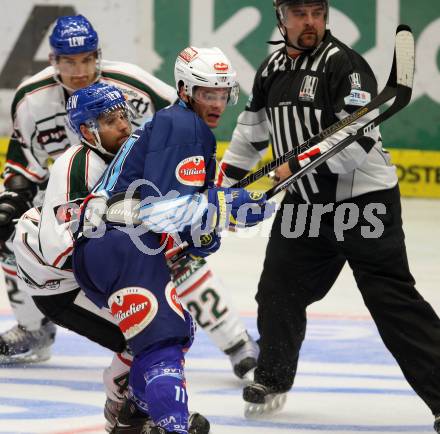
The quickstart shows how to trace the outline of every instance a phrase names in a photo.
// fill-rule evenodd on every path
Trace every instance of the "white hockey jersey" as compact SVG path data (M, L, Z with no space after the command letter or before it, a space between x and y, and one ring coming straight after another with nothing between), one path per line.
M39 184L45 182L48 177L48 162L55 159L60 155L73 143L77 142L77 138L67 125L66 111L65 106L68 95L66 91L54 78L54 68L50 66L23 82L17 90L11 108L11 113L13 124L13 133L10 140L7 155L5 169L3 175L5 181L15 173L21 174L33 182ZM116 86L123 92L140 115L133 126L138 126L145 119L152 116L154 112L174 102L177 98L176 90L135 65L121 62L112 62L103 60L102 64L100 81Z
M73 233L77 228L79 213L79 206L97 182L107 166L106 162L94 151L83 145L76 145L69 148L52 166L43 206L39 208L31 208L20 218L17 224L13 245L17 263L17 271L20 277L26 284L28 293L33 296L38 295L53 295L70 291L79 287L73 275L71 263L71 255L74 240Z

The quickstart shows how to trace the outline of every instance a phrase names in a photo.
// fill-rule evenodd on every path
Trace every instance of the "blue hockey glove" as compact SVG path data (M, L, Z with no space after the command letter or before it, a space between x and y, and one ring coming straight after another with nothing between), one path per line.
M208 203L216 207L215 221L211 223L217 228L224 229L230 226L242 228L253 226L270 217L275 211L275 203L267 202L265 193L255 192L250 192L242 188L226 188L216 187L207 190L208 199Z
M213 232L199 236L198 237L195 233L192 237L191 233L185 234L185 236L181 236L182 241L188 243L188 247L185 249L184 253L187 257L188 255L194 259L200 258L204 258L210 255L215 252L220 248L221 240L219 235L214 231Z
M201 235L193 234L192 236L190 232L179 234L179 241L175 240L177 245L166 250L165 255L169 266L173 269L179 263L181 259L189 257L195 260L206 257L217 251L219 249L221 242L220 236L214 231L210 233Z

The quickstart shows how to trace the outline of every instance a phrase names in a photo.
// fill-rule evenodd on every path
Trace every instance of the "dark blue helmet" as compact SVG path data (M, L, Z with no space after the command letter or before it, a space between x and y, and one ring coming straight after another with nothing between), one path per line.
M97 127L97 121L98 117L104 114L109 113L119 108L127 110L127 105L126 100L122 92L114 86L98 82L87 87L76 91L71 95L67 102L66 106L69 122L73 130L81 137L80 124L92 125Z
M87 52L98 51L98 35L89 21L83 15L78 15L76 16L64 16L58 18L49 39L50 44L53 52L56 56L61 55L72 55Z

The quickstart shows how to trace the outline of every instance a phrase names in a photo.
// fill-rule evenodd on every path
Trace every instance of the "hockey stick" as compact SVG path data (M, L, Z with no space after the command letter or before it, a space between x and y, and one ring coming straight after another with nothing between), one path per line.
M378 108L382 105L396 96L398 87L397 72L397 62L401 63L402 59L396 59L396 50L395 48L391 71L386 85L382 91L369 103L346 117L338 121L319 133L298 146L279 157L273 160L256 171L231 186L233 188L243 188L257 181L291 159L296 157L307 150L311 147L321 142L372 111ZM407 31L411 32L408 26L400 25L396 31L396 47L400 38L399 35L402 32Z
M344 149L349 145L371 131L380 124L394 115L407 106L411 99L414 75L414 66L415 56L414 39L410 28L405 25L400 25L397 30L393 69L396 73L391 73L390 77L396 84L396 95L393 103L389 108L379 115L357 130L355 134L350 135L341 141L293 174L266 192L267 199L284 190L293 183L296 182L306 174L322 164L330 158ZM386 87L390 87L388 83Z

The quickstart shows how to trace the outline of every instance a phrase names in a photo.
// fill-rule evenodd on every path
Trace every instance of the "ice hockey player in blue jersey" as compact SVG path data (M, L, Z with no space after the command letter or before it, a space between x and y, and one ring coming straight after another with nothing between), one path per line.
M220 247L219 232L232 222L236 226L252 226L270 216L273 211L266 203L265 195L240 189L214 187L216 142L210 128L215 128L227 104L236 104L238 93L236 74L226 56L217 47L208 49L189 47L180 53L176 61L175 74L179 103L156 113L152 119L134 133L122 147L85 203L82 214L83 224L73 252L73 266L76 279L91 300L100 307L108 307L123 333L134 356L130 374L130 394L138 411L148 413L156 426L149 432L188 434L188 401L184 373L184 355L192 343L195 328L191 316L182 307L172 283L163 248L163 233L189 245L185 253L205 257ZM118 420L113 433L128 432L127 420Z
M107 309L97 309L79 288L70 265L75 232L78 224L77 213L79 206L98 181L109 163L132 132L130 121L134 113L122 92L114 86L98 82L77 91L67 101L68 120L81 142L71 147L52 165L50 179L47 186L45 199L42 206L31 208L17 222L13 246L20 278L26 283L25 287L37 307L53 322L69 329L115 352L111 364L104 372L104 383L107 400L105 404L106 432L112 432L118 415L121 419L136 416L137 426L131 429L130 434L140 434L151 421L148 417L131 412L132 406L125 404L125 394L132 357L126 350L125 338ZM209 423L200 413L192 412L189 419L189 434L209 434Z

